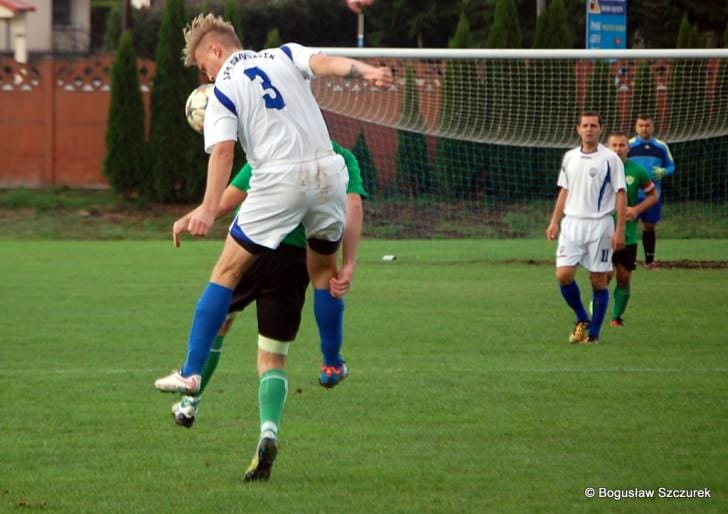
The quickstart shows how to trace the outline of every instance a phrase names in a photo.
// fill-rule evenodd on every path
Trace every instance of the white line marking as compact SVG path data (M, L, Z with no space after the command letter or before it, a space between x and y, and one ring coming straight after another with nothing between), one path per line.
M513 373L531 373L535 374L562 373L606 373L661 374L703 374L707 373L718 374L728 373L728 368L670 368L636 367L581 368L473 368L469 369L460 367L459 371L496 374ZM164 368L155 369L149 368L145 369L99 368L91 369L83 368L61 369L56 368L52 369L37 368L33 369L0 369L0 374L7 376L37 374L74 375L101 375L142 374L146 375L165 374ZM374 368L356 367L357 375L398 374L410 371L412 369L392 368ZM231 370L218 370L216 374L238 374L238 372Z

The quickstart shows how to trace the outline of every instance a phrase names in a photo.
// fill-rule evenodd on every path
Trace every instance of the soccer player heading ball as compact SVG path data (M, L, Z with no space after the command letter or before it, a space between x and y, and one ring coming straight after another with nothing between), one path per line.
M187 357L181 369L157 381L157 388L194 393L199 390L202 369L216 334L227 315L233 291L241 277L258 255L277 249L283 238L302 223L308 240L307 263L311 282L316 289L329 292L321 311L333 326L339 326L343 313L332 281L337 275L336 253L342 237L346 213L347 172L342 157L334 153L326 125L307 80L314 75L332 75L370 80L377 87L387 87L393 83L391 70L347 58L327 56L295 43L257 52L243 50L231 23L211 14L197 16L185 29L184 64L198 67L215 85L205 114L204 145L209 155L206 191L201 205L189 213L186 225L175 225L173 236L177 245L183 232L205 237L209 232L231 173L235 144L238 138L254 171L249 193L233 223L208 285L198 302L189 336ZM277 427L270 423L262 431L253 461L246 475L247 480L267 479L277 451ZM286 356L288 342L265 340L262 348L271 357L268 367L259 368L260 380L287 389L285 374L275 367L276 356ZM276 380L265 379L269 372Z

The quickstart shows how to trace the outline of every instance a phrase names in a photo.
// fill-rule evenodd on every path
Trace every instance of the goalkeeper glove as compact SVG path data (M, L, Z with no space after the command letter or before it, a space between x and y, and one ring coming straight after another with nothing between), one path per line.
M653 180L659 181L662 180L665 175L666 169L662 167L658 167L656 166L652 168L652 174Z

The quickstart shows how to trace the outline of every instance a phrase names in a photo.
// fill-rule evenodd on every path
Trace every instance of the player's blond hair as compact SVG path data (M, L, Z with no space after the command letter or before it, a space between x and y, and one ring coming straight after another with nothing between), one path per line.
M193 19L184 29L185 47L182 53L185 66L192 66L196 65L195 58L195 53L201 41L209 34L215 35L220 43L228 47L243 48L232 24L221 17L209 13L207 14L200 14Z

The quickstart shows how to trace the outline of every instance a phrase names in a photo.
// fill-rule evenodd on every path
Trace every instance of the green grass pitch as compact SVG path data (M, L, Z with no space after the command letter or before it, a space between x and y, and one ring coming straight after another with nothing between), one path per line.
M0 512L266 513L281 512L413 513L560 512L728 512L728 340L724 324L728 310L728 269L666 269L636 272L624 330L604 327L599 347L573 346L566 343L573 319L559 294L550 264L527 264L528 259L551 262L554 244L536 240L483 242L363 242L353 291L347 296L344 351L352 374L340 387L327 391L317 385L319 353L310 297L306 305L303 326L289 357L289 398L282 425L282 446L269 483L243 484L242 475L258 440L255 311L243 313L226 341L222 360L191 431L174 426L169 412L174 396L155 392L152 382L182 361L195 302L206 283L221 243L185 241L179 250L167 242L0 241ZM711 489L709 499L586 499L586 487L621 489ZM664 241L657 243L661 258L727 259L726 241ZM577 277L586 300L587 276L581 271ZM383 254L397 254L396 262L382 262Z

